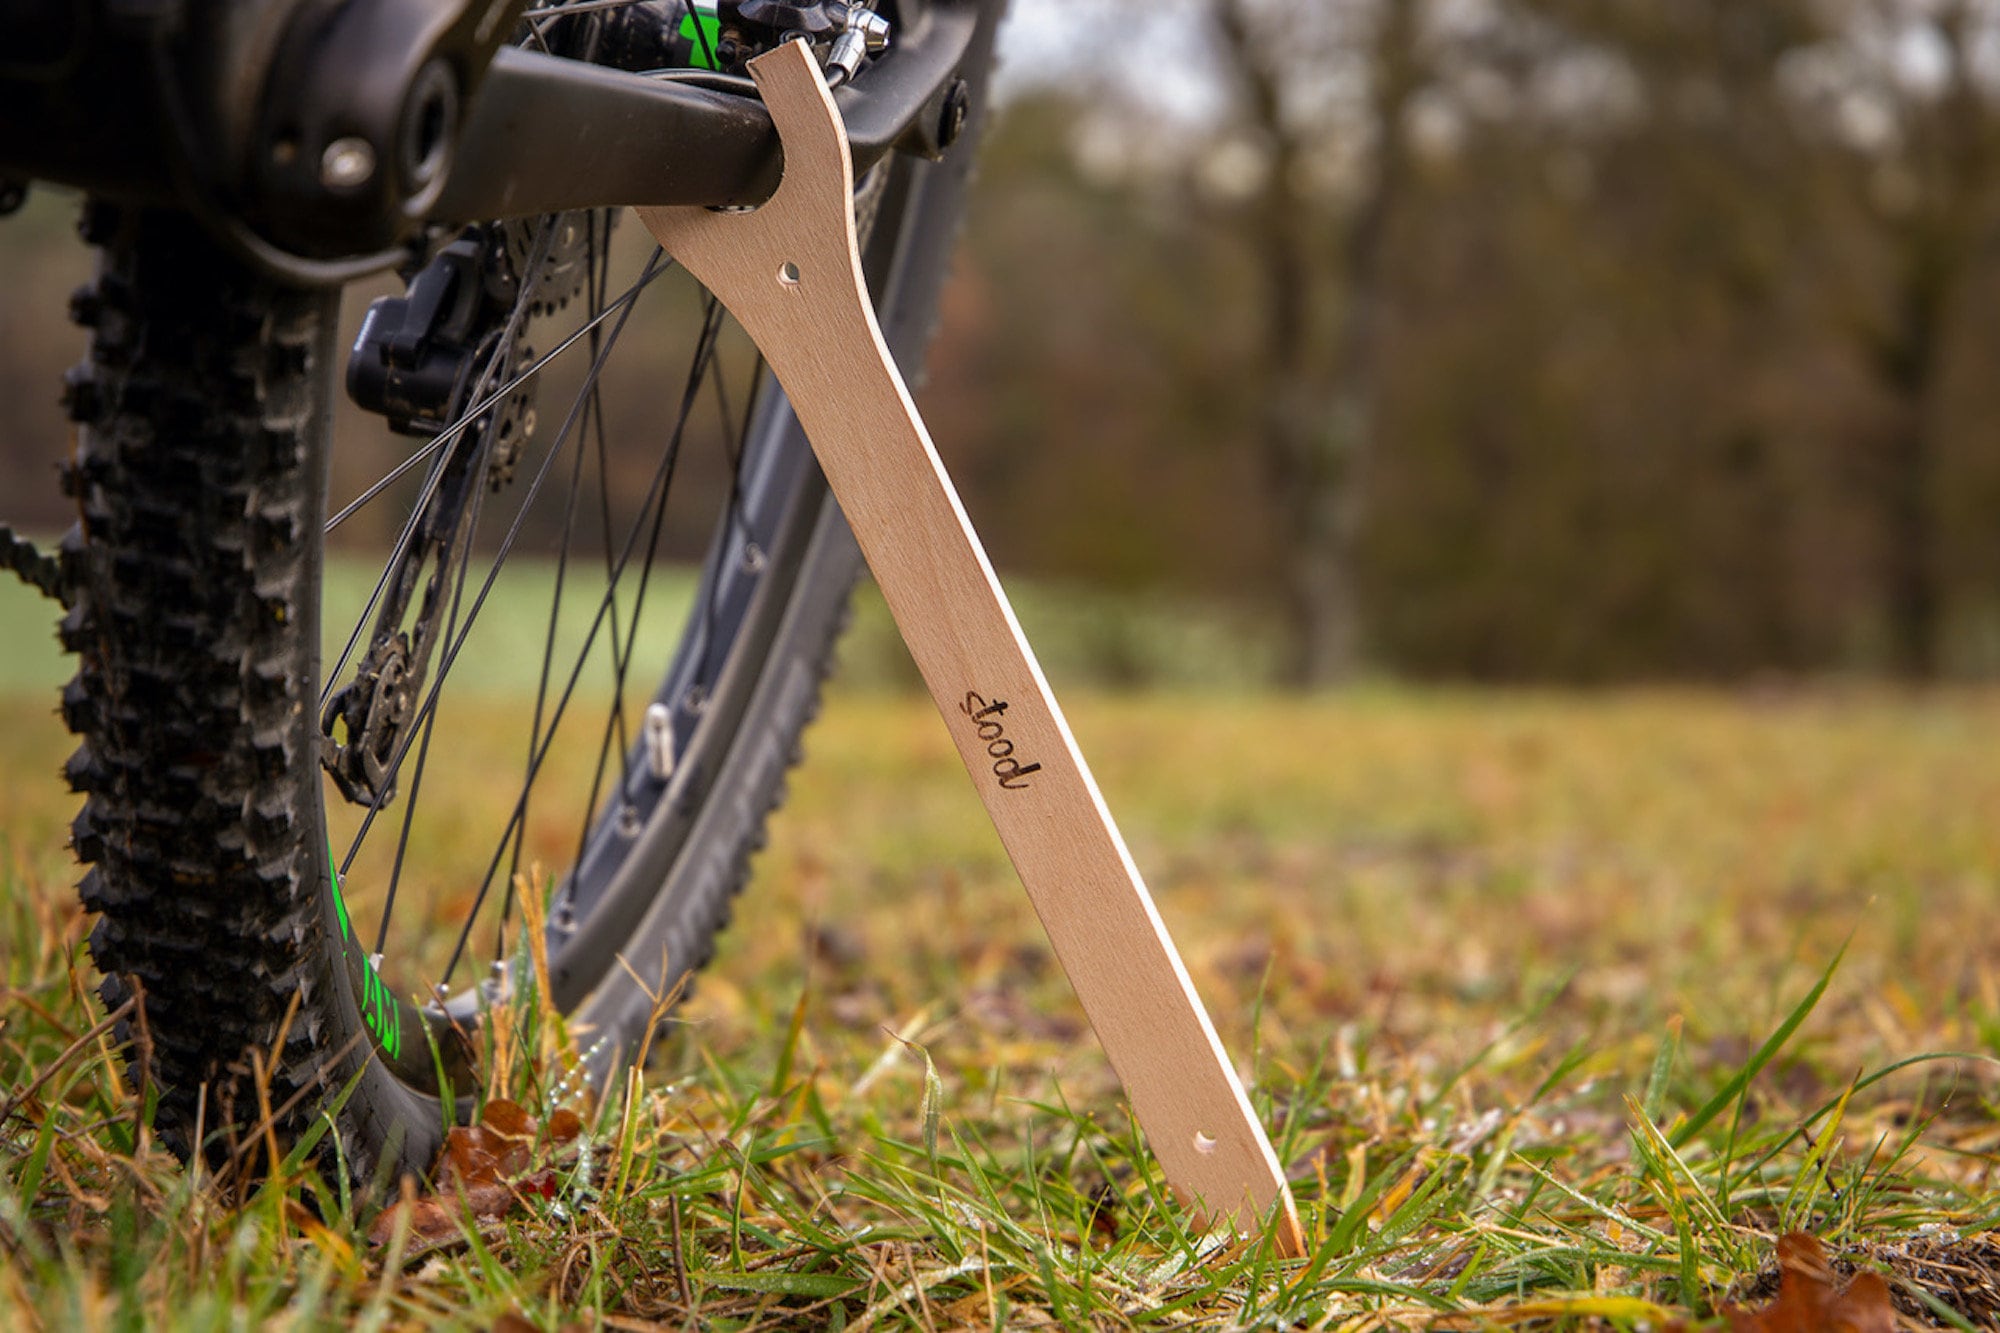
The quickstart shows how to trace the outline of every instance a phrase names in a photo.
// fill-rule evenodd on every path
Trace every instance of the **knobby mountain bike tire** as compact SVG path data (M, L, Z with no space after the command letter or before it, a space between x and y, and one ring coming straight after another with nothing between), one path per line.
M272 1125L287 1144L313 1133L363 1185L429 1167L478 1073L468 1042L501 977L520 985L522 925L507 922L531 796L551 780L534 748L566 712L583 667L544 663L520 792L451 960L458 966L483 902L501 897L497 968L419 999L412 974L351 909L353 852L331 834L332 786L321 773L323 699L336 666L321 654L338 295L284 288L224 252L184 215L89 203L84 238L101 250L96 278L72 304L91 339L67 392L77 443L64 480L81 514L62 551L74 598L61 638L79 660L62 712L80 741L66 776L85 799L73 828L103 1001L116 1013L133 1069L157 1095L156 1132L178 1154L225 1162ZM586 1044L586 1071L601 1082L642 1048L684 977L707 962L813 712L861 560L782 394L763 370L727 455L732 473L678 646L665 661L635 662L639 610L688 416L719 338L720 311L707 300L676 425L643 461L658 488L598 558L608 581L584 648L608 655L616 677L602 730L583 823L545 911L551 997ZM887 340L908 373L918 368L962 205L976 124L942 163L894 157L869 177L864 261ZM483 569L503 570L516 527L466 540L442 650L430 668L430 719L406 730L396 795L361 821L401 849L403 809L418 809L426 755L451 745L440 700L485 590ZM574 519L597 376L593 372L553 441L517 460L513 490L571 470L566 513ZM587 277L595 368L623 325L593 253ZM623 702L638 672L659 682L643 715ZM968 70L978 107L990 54L990 25ZM566 519L555 584L578 554ZM580 504L611 507L609 470Z

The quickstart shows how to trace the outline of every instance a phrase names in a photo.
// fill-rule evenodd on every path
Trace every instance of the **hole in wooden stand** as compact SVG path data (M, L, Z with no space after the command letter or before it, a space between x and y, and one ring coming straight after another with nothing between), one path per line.
M780 283L787 286L796 286L800 282L801 274L798 265L791 261L786 261L781 265L777 275Z
M1217 1148L1218 1141L1216 1137L1204 1131L1197 1131L1193 1137L1193 1146L1199 1152L1205 1154L1212 1154Z

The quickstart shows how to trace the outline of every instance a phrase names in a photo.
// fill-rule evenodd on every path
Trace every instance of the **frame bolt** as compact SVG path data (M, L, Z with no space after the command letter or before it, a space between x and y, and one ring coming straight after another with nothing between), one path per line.
M376 169L376 155L373 146L365 139L358 136L346 136L328 143L322 155L320 177L323 185L331 189L347 189L363 185L373 176Z
M954 79L946 94L939 121L937 139L940 148L949 148L961 134L966 124L970 110L970 94L968 84L962 79Z

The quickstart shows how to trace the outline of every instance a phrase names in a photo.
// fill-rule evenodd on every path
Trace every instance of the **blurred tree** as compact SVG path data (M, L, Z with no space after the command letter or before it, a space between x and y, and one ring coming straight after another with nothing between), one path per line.
M1252 145L1262 158L1257 182L1235 208L1235 228L1257 258L1262 334L1246 392L1259 401L1259 445L1284 552L1284 584L1293 644L1286 673L1291 684L1309 688L1348 676L1357 663L1361 614L1354 564L1366 514L1370 458L1376 449L1389 230L1411 166L1405 113L1421 82L1418 0L1391 0L1317 8L1255 0L1211 0L1217 51L1232 91L1230 119L1216 137ZM1352 146L1338 205L1312 176L1316 156L1334 145ZM1314 83L1353 77L1365 91L1351 101L1315 94Z
M1846 0L1836 8L1838 43L1824 50L1807 88L1829 128L1828 143L1845 158L1847 200L1874 227L1882 250L1878 283L1854 302L1848 325L1888 406L1877 485L1886 556L1883 574L1884 617L1894 669L1909 679L1929 679L1940 671L1950 578L1941 511L1947 464L1947 380L1954 344L1968 334L1969 295L2000 239L2000 71L1990 58L2000 47L2000 13L1976 0Z
M1831 582L1816 527L1833 511L1827 426L1811 416L1828 389L1799 392L1809 370L1801 244L1816 209L1776 69L1818 33L1802 3L1733 4L1723 0L1522 0L1458 13L1416 109L1428 130L1404 216L1386 429L1395 439L1378 480L1369 566L1382 648L1404 665L1455 674L1601 679L1639 674L1716 675L1824 661L1837 634L1808 613L1798 592L1810 577Z

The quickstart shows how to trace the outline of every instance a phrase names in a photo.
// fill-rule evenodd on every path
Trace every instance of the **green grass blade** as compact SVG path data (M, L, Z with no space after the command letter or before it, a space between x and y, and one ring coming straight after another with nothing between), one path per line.
M1668 1141L1676 1150L1688 1144L1725 1109L1742 1097L1749 1085L1811 1014L1828 987L1846 952L1847 944L1843 944L1814 985L1752 1056L1712 1097L1669 1137Z

